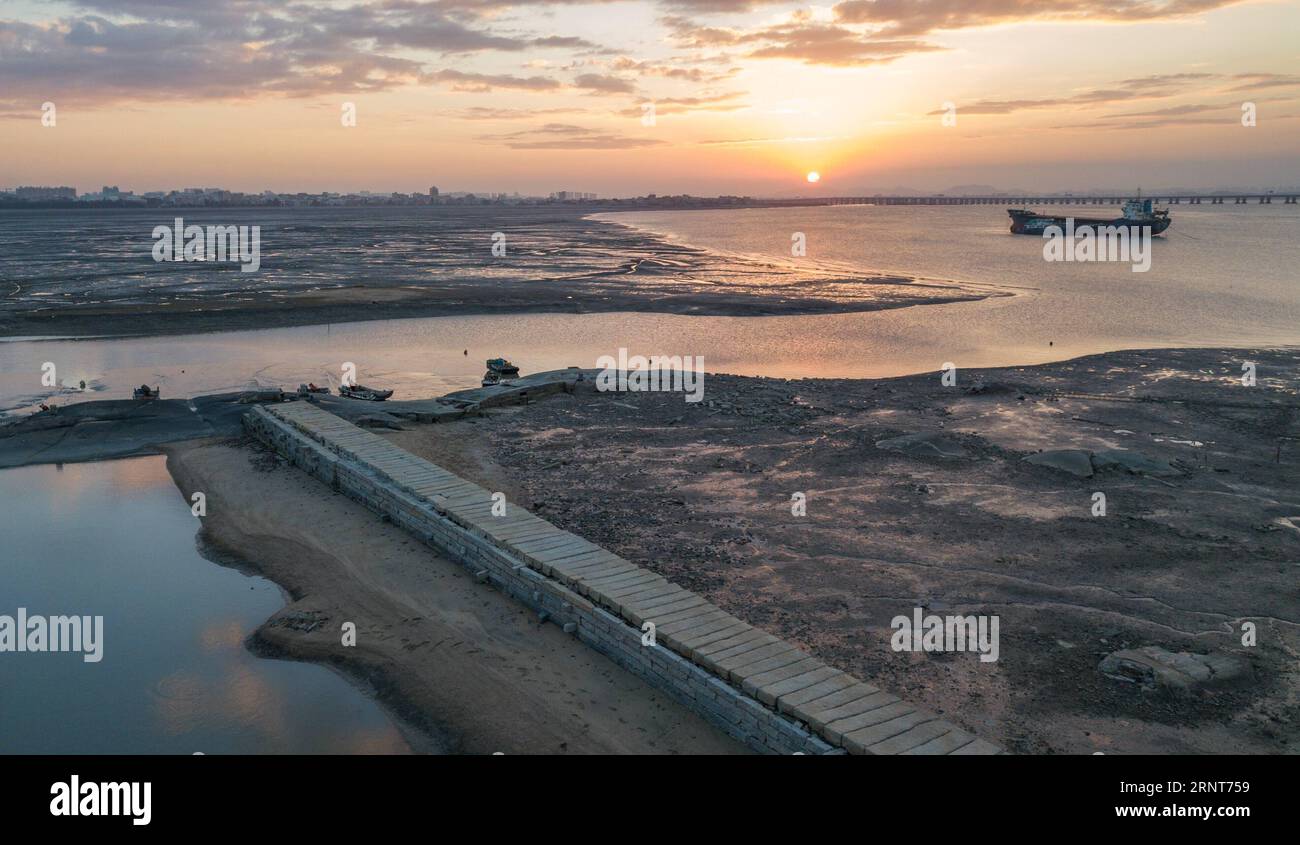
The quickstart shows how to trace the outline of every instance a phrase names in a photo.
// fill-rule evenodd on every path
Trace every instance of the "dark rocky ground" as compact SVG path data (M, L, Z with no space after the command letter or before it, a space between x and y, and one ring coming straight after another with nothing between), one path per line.
M942 387L938 373L887 380L787 380L708 376L703 403L688 405L680 394L599 394L590 389L479 417L386 435L533 510L555 523L671 578L742 618L812 650L828 662L947 715L972 730L1018 752L1289 752L1300 738L1300 576L1300 350L1160 350L1111 353L1037 367L958 372L956 387ZM972 654L914 654L890 649L890 620L917 607L934 613L989 614L1000 618L1000 660L983 664ZM1184 686L1166 682L1176 670L1155 671L1144 684L1097 669L1104 657L1146 646L1163 653L1213 655L1212 664L1237 670ZM1258 385L1241 385L1241 364L1256 363ZM794 492L806 493L807 516L790 512ZM1106 516L1091 513L1096 492L1106 494ZM1256 628L1257 645L1242 644L1248 622Z

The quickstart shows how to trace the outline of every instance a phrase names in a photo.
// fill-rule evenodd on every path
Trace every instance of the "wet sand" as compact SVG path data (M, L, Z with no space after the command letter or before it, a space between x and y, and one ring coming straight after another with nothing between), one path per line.
M15 276L0 294L0 337L165 335L427 316L521 313L657 312L684 315L751 316L844 313L983 299L1004 293L992 287L833 266L805 259L785 261L727 255L678 243L622 225L590 219L584 212L565 208L447 207L399 216L378 212L358 218L338 210L276 210L234 209L185 212L195 222L246 222L262 225L262 266L256 273L241 273L237 265L208 262L154 262L147 249L153 218L172 220L170 212L129 212L103 217L103 225L121 227L121 241L95 243L113 257L110 275L93 267L52 277L24 278L22 256L14 256ZM55 218L28 233L43 263L79 236L80 217ZM491 251L493 234L504 235L505 255L495 256Z
M686 404L680 394L577 392L465 420L382 434L404 447L507 496L551 521L701 594L733 614L807 649L829 663L940 713L972 731L1020 753L1274 753L1292 751L1300 739L1300 606L1296 563L1300 554L1300 350L1162 350L1112 353L1030 368L959 372L956 387L942 387L938 373L886 380L791 380L709 376L703 404ZM893 652L889 620L919 607L927 613L998 615L1001 658L984 664L973 654ZM1124 682L1098 671L1108 654L1145 647L1224 658L1242 673L1183 691ZM1245 360L1257 365L1258 386L1240 384ZM806 493L807 516L791 515L792 493ZM1092 515L1097 491L1106 495L1105 516ZM1257 645L1243 645L1246 622L1256 626ZM1080 476L1044 463L1080 466ZM1054 459L1042 451L1077 450Z
M291 602L254 632L250 645L261 654L328 664L370 691L395 714L416 750L448 753L565 754L744 754L745 749L684 708L505 596L475 581L461 566L438 556L401 530L252 444L231 440L203 440L165 446L169 467L181 492L204 490L208 509L200 538L218 558L272 579L288 592ZM342 646L342 623L356 623L356 646Z

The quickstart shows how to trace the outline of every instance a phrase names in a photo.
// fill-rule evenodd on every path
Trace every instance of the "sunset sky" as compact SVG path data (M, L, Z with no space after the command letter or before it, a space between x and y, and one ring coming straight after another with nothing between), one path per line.
M280 3L260 0L83 0L76 2L5 0L0 10L0 186L68 184L87 192L107 183L138 191L209 185L237 190L514 191L588 190L606 196L664 193L780 195L873 193L901 187L935 191L970 183L1036 190L1300 185L1300 3L1268 0L849 0L824 5L738 0L621 0L567 3L483 0ZM1242 103L1255 103L1257 126L1242 126ZM44 102L56 104L56 126L40 123ZM342 126L343 104L355 103L356 127ZM944 103L955 105L956 125L943 125ZM646 103L654 103L653 126L642 120ZM823 177L814 187L804 177L814 169Z

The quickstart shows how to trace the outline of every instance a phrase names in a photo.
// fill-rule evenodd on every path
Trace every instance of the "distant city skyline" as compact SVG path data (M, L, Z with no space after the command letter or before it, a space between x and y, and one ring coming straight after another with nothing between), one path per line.
M457 0L281 4L264 0L9 0L0 14L0 184L132 185L143 192L180 184L224 185L241 192L410 191L434 183L449 191L546 195L560 185L605 196L668 194L781 196L865 194L904 186L929 193L976 182L1040 192L1126 185L1260 186L1300 182L1300 50L1300 2L1289 0L1083 0L1068 4L1030 4L1017 0L835 0L824 6L768 0Z
M1225 185L1209 187L1192 185L1100 186L1077 190L1063 189L1033 190L1026 188L977 184L950 186L940 191L924 191L903 185L859 193L830 194L815 192L788 195L700 194L657 192L635 195L605 196L592 192L563 190L532 194L516 191L443 191L437 187L399 191L364 190L275 191L268 189L257 191L240 191L218 186L171 188L147 191L104 185L97 190L87 191L69 185L0 185L0 199L115 201L169 200L172 205L176 200L207 198L217 202L238 199L313 197L342 199L355 198L379 199L396 198L422 201L426 204L436 204L468 198L521 202L572 201L626 201L650 198L690 197L695 199L768 200L827 197L918 196L1042 196L1117 197L1143 193L1150 195L1276 194L1290 196L1300 193L1299 182L1264 185Z

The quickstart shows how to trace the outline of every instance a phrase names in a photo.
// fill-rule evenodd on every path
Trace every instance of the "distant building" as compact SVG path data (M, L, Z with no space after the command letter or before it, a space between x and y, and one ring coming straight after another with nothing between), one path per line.
M550 199L558 201L582 201L593 200L597 198L596 194L592 193L568 191L558 191L550 194Z
M16 189L15 194L18 198L26 200L45 200L76 199L76 188L64 186L56 187L30 186L21 186Z
M431 186L428 193L431 198L437 198L439 195L439 189L435 186Z

